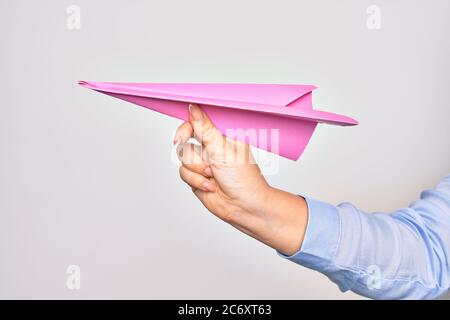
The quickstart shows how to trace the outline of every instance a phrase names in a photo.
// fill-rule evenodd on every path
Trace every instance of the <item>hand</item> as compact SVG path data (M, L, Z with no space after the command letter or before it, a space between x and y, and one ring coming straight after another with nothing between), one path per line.
M179 171L181 179L191 186L193 192L210 212L245 233L281 252L288 255L295 253L300 249L307 223L307 208L304 198L270 187L266 181L254 159L248 145L223 136L206 114L196 105L190 105L189 121L179 126L176 133L174 143L178 143L177 153L182 164ZM193 144L188 142L192 136L202 145Z

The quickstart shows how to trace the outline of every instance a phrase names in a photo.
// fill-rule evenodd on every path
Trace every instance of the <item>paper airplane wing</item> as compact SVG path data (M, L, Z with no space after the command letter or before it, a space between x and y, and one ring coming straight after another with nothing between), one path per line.
M304 150L318 123L321 122L338 125L357 125L357 120L344 116L312 109L311 93L316 87L309 85L240 84L166 83L126 83L92 82L80 81L79 84L85 87L147 108L185 121L188 119L188 103L198 103L223 134L229 137L255 146L293 160L297 160Z

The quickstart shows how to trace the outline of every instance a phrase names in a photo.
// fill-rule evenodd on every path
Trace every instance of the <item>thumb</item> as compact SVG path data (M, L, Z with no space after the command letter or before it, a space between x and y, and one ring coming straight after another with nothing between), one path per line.
M215 126L208 116L198 105L194 104L189 104L189 121L192 126L194 130L194 134L198 141L207 148L209 148L214 145L218 146L222 144L224 138L219 130Z

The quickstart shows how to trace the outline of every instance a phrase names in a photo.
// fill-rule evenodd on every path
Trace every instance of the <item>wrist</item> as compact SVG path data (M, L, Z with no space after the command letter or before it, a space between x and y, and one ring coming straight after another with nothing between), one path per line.
M308 211L306 201L302 197L271 187L267 191L264 215L265 215L268 228L268 245L280 252L287 255L292 255L300 250L306 230L308 215Z

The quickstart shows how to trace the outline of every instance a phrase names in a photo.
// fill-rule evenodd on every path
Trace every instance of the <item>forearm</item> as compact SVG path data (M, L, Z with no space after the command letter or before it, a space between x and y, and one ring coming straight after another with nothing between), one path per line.
M258 198L249 201L250 205L238 203L236 206L227 207L227 216L232 218L225 220L241 231L271 247L278 251L288 255L297 252L300 248L306 228L308 216L306 201L301 197L266 185L256 192Z
M307 224L308 216L308 211L305 199L296 195L274 188L270 188L270 192L268 197L268 201L265 210L265 214L267 218L269 240L267 244L278 251L288 255L295 253L300 249L304 236Z

